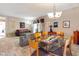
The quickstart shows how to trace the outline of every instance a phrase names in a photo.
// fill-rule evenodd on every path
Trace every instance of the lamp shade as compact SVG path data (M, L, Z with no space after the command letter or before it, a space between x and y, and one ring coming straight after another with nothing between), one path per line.
M61 17L62 11L58 12L54 12L50 13L47 14L49 18L57 18Z

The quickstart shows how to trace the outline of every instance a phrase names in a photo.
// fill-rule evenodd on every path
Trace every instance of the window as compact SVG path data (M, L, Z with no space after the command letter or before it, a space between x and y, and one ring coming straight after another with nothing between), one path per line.
M38 24L36 23L34 24L33 25L33 33L37 32L38 30Z
M33 24L33 33L37 32L41 32L42 31L42 27L41 23L37 23Z

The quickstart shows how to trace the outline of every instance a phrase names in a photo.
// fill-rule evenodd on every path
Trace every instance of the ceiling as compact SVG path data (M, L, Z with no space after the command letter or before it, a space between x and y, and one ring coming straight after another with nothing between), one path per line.
M0 15L4 15L11 16L22 17L33 16L37 17L35 16L41 16L45 15L50 12L53 12L53 3L0 3ZM70 9L70 8L79 7L79 4L77 3L57 3L55 4L56 8L57 11L62 11Z

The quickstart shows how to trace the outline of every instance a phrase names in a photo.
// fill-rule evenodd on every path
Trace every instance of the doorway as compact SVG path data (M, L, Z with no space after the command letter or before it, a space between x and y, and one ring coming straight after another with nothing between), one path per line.
M0 21L0 38L4 38L6 36L5 29L5 25L6 25L4 21Z

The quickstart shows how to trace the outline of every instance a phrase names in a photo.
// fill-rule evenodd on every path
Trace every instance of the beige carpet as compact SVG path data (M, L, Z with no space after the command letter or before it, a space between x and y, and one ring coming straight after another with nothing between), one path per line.
M19 37L9 37L11 38L6 38L0 39L0 56L28 56L29 55L29 51L27 50L29 50L28 47L29 46L21 47L19 45ZM33 49L32 48L32 50L33 50Z
M8 37L10 38L6 38L0 39L0 56L29 56L29 51L28 46L22 47L19 46L19 37ZM72 45L72 55L75 56L79 56L79 45ZM32 49L32 53L34 50L35 49ZM31 52L30 55L32 54Z
M71 48L72 52L72 55L75 56L79 56L79 45L75 45L73 44Z

